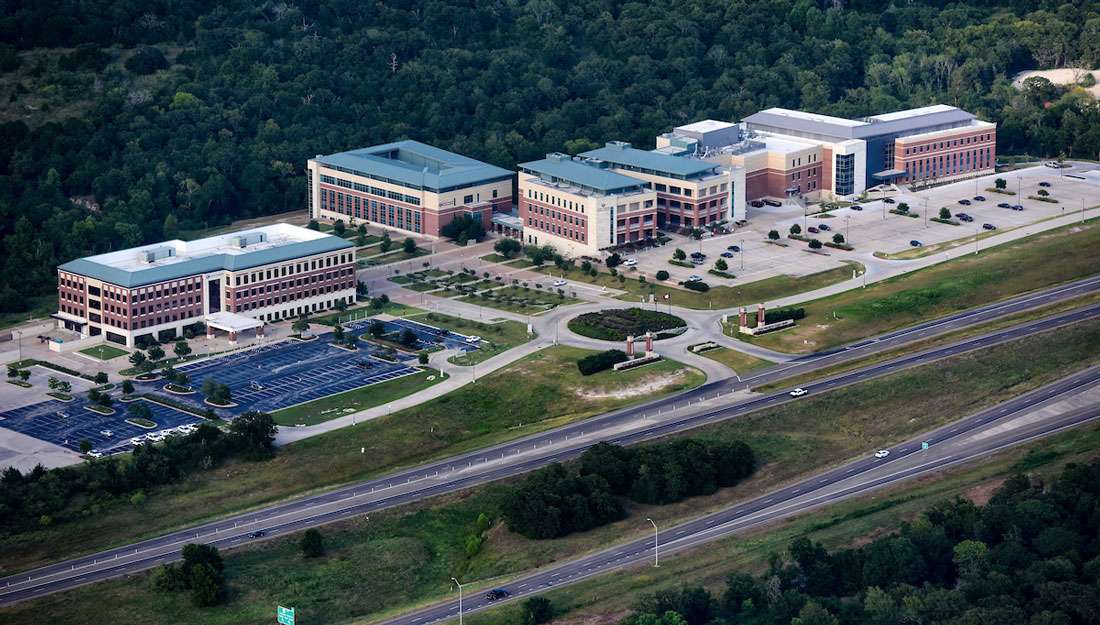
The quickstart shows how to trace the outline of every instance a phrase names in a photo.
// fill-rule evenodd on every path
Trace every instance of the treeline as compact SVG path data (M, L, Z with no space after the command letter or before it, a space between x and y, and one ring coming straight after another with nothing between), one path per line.
M590 529L622 519L626 513L618 496L626 496L640 503L667 504L692 496L712 494L720 487L731 486L751 474L756 465L752 450L743 443L702 442L690 439L679 439L674 441L626 448L603 443L591 447L582 455L576 471L555 464L535 472L510 492L503 505L503 515L511 530L529 538L540 539L555 538Z
M124 502L141 506L147 499L146 488L178 482L193 472L212 469L233 456L257 460L271 456L276 426L269 414L247 411L232 421L227 434L211 424L202 423L193 434L168 438L162 443L137 445L129 455L109 456L79 465L48 470L39 465L25 475L14 467L7 468L0 477L0 533L11 535L60 523L73 516L97 512L108 506Z
M734 121L773 105L851 117L944 101L999 123L999 150L1095 157L1100 148L1100 109L1082 93L1039 83L1022 93L1011 86L1011 75L1024 69L1100 64L1100 17L1096 0L995 0L825 3L803 0L606 2L426 0L418 3L313 1L302 3L191 2L151 3L128 0L60 0L48 4L0 1L0 95L8 105L0 139L0 310L24 310L27 298L53 293L55 265L75 257L172 237L237 220L306 206L305 160L313 156L411 137L507 168L554 150L577 152L617 138L645 147L670 127L708 117Z
M736 570L728 574L725 591L717 597L698 587L663 591L643 600L636 613L621 621L625 625L893 625L897 624L976 625L982 624L1071 625L1097 623L1100 614L1100 463L1068 466L1050 486L1018 474L1007 481L983 507L958 499L931 508L914 521L902 523L901 530L860 547L829 552L821 545L803 537L792 542L784 556L774 555L766 573L758 578Z

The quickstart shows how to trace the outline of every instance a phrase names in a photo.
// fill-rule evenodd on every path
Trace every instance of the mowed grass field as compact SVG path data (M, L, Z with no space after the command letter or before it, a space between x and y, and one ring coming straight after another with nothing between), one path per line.
M846 343L1035 290L1100 273L1100 224L1092 221L1036 235L974 255L969 255L859 289L805 303L806 317L798 322L796 328L755 337L737 336L752 343L788 353L805 353L829 349Z
M298 554L295 535L262 542L225 554L231 599L228 605L190 612L185 595L159 594L150 589L146 575L103 583L0 610L0 618L33 618L61 625L83 622L89 610L131 623L181 623L200 618L203 623L239 623L266 618L273 604L294 605L303 620L312 623L368 622L414 605L454 595L448 579L453 575L470 583L467 593L505 584L508 576L651 532L646 516L665 527L746 498L1008 398L1100 360L1100 324L1098 320L822 394L760 412L747 419L716 424L691 433L696 438L747 441L760 455L761 466L755 475L736 487L666 506L627 505L628 517L620 522L554 541L531 541L508 532L499 519L501 500L508 495L504 483L472 489L322 528L329 551L323 559L305 560ZM753 533L700 549L707 553L682 565L692 575L764 562L769 551L784 548L788 540L814 523L825 522L815 538L834 537L840 543L925 507L909 492L892 495L899 502L880 511L881 503L851 502L778 525L779 533ZM633 575L660 572L638 567L637 573L608 575L563 591L562 606L577 610L601 597L604 605L629 607L629 594L656 589ZM464 538L474 533L478 515L484 513L494 521L478 554L467 557ZM514 623L507 608L498 616L488 614L486 623ZM866 505L876 505L874 515L849 514ZM1073 454L1100 441L1095 434ZM950 496L955 490L927 491L937 497ZM676 583L674 577L660 577L662 584ZM851 515L858 522L844 526ZM790 534L781 528L802 528Z
M701 353L699 355L709 358L727 366L738 374L742 374L769 366L776 364L775 363L724 347L708 350Z
M436 369L424 368L418 373L409 375L315 400L306 403L276 411L271 415L279 426L314 425L352 412L375 407L420 391L443 381L445 377Z
M534 339L536 335L527 333L526 324L517 321L507 320L490 323L484 323L434 312L409 317L410 320L469 336L473 335L480 336L484 341L477 350L472 350L463 356L454 356L450 359L452 363L465 366L479 363Z
M584 378L574 365L579 358L596 352L563 346L545 348L460 389L415 407L281 447L274 459L263 462L231 461L216 469L193 475L181 483L149 490L146 504L138 506L125 502L94 502L76 502L78 520L60 523L33 533L0 538L0 573L6 573L149 536L288 497L386 473L415 464L520 437L646 400L696 387L705 381L704 374L671 359L625 372L606 371ZM81 509L90 511L80 519Z

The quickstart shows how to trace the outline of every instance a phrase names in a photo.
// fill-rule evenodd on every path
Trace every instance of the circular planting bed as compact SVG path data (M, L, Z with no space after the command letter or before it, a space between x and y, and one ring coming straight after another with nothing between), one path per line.
M589 338L612 341L623 341L630 335L641 339L647 331L655 333L657 339L678 335L688 326L684 320L671 314L637 308L615 309L583 314L569 321L568 328L575 333Z

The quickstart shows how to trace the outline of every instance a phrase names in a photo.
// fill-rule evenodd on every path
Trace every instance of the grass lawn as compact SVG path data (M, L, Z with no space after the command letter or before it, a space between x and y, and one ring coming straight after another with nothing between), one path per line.
M1100 225L1093 221L1029 237L988 250L976 255L972 254L856 290L805 303L806 317L798 322L795 328L755 337L737 335L740 339L784 352L803 353L827 349L853 341L1024 293L1095 274L1100 268Z
M370 245L366 247L360 248L356 250L356 258L364 258L375 255L381 253L381 246L377 244L373 245Z
M269 610L272 602L293 603L311 623L337 623L360 617L375 619L409 606L454 595L447 581L450 575L475 581L466 592L504 584L507 576L563 560L609 544L649 534L648 516L666 527L744 499L997 402L1100 360L1100 320L936 363L855 386L824 393L755 413L755 418L720 423L693 431L695 439L744 440L757 451L762 465L753 476L737 486L663 507L628 503L626 520L552 541L532 541L508 532L499 521L500 504L507 491L498 483L378 513L321 528L330 552L322 559L303 561L296 548L297 534L226 553L226 574L231 588L229 605L203 611L208 623L244 622ZM1012 450L995 460L970 463L982 470L981 480L939 483L923 478L915 491L902 492L902 487L844 503L776 524L769 533L758 530L705 546L692 558L673 557L658 571L640 566L630 574L612 574L554 592L579 593L593 585L605 604L626 608L635 597L626 594L655 590L652 576L660 572L663 584L682 584L689 573L698 581L719 583L733 567L758 571L771 551L783 550L792 537L811 531L832 548L924 509L928 504L1009 474L1023 452ZM5 608L0 614L35 618L60 625L83 622L89 610L135 623L181 622L191 617L185 607L186 595L154 594L142 574L130 580L115 580ZM584 351L566 348L545 363L526 361L523 366L553 365L566 379L543 390L514 382L515 377L529 379L523 370L510 371L510 384L498 390L529 405L561 397L562 389L585 383L569 363ZM1064 461L1092 456L1100 438L1094 430L1059 435L1042 459ZM483 512L494 520L479 554L467 558L463 544ZM314 441L336 455L358 456L359 440ZM496 612L478 618L500 619ZM675 566L689 567L678 576ZM963 474L960 468L940 473ZM697 574L707 566L711 576ZM452 408L450 418L463 416ZM246 473L235 479L252 481ZM515 623L506 619L484 623Z
M369 263L374 265L394 263L431 254L430 251L419 247L411 254L406 253L403 249L399 249L380 256L368 259Z
M87 348L79 351L83 354L106 361L122 356L128 355L131 352L109 345L101 345Z
M408 283L401 285L406 289L417 292L425 292L437 289L441 287L433 282L420 282L418 283Z
M525 268L534 266L535 264L525 259L518 259L510 262L505 263L507 266L515 268Z
M525 324L510 320L494 323L487 323L431 312L425 314L413 316L412 320L466 335L478 335L489 343L483 343L479 349L471 351L463 356L455 356L450 359L452 363L465 366L479 363L533 339L536 335L527 333Z
M413 394L440 382L446 378L435 369L426 368L420 373L414 374L315 400L271 413L278 426L313 425L356 411L368 409ZM428 380L429 376L435 379Z
M57 312L58 308L58 297L55 293L36 297L26 298L27 310L23 312L7 312L0 314L0 330L9 328L24 324L33 319L46 320L50 314Z
M521 286L507 286L489 292L490 296L485 298L472 295L465 296L457 300L475 305L479 305L520 314L538 314L557 307L580 303L582 300L566 296L560 296L550 289L538 289L530 286L525 288ZM492 296L502 297L502 301L495 301ZM525 301L512 301L511 298L520 298Z
M271 460L259 463L232 460L217 469L193 475L181 483L147 490L148 501L139 508L128 502L97 502L101 511L66 522L59 522L35 532L0 538L5 571L12 571L162 533L168 529L207 520L295 495L395 471L404 467L517 438L633 404L696 387L705 381L702 373L671 360L624 372L607 371L582 378L574 362L592 351L556 345L537 352L442 397L399 412L287 445ZM136 616L123 621L136 622Z
M739 375L759 369L774 365L775 363L724 347L708 350L698 354L725 365L733 370Z
M481 260L492 263L500 263L509 260L509 258L496 253L493 253L480 257Z

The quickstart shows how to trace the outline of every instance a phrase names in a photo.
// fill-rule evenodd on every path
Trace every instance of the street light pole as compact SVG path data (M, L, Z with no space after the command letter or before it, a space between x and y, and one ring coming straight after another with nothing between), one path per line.
M740 245L741 267L742 272L744 269L744 239L740 240L741 245Z
M647 521L648 521L653 525L654 531L654 566L659 568L658 551L659 544L658 541L658 531L657 527L655 523L651 518L647 517Z
M845 239L846 243L850 246L850 237L849 233L850 229L850 216L845 216L846 224L846 228Z
M458 613L459 617L459 625L462 625L463 620L462 611L462 585L456 578L452 577L452 579L458 587L459 591L459 609Z

